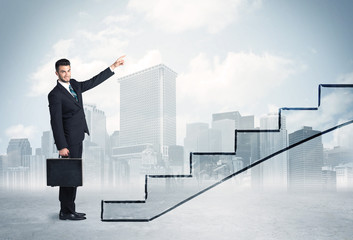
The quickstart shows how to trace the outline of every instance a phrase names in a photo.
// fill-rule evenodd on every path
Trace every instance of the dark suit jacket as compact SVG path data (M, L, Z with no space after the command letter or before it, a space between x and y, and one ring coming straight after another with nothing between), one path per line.
M58 82L51 92L48 94L49 108L51 120L51 125L57 150L60 150L69 146L77 144L83 141L85 131L88 135L89 132L86 121L83 106L82 93L98 85L110 77L114 74L108 66L108 68L87 81L79 82L73 79L70 79L70 84L77 94L79 101L77 102L75 98Z

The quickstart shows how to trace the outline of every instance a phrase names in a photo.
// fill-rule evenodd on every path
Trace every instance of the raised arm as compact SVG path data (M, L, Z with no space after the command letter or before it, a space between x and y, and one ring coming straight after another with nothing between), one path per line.
M81 91L84 92L100 84L106 80L114 74L113 70L119 66L124 64L124 59L125 55L120 57L111 65L111 66L92 78L86 81L80 82L79 83L81 87Z

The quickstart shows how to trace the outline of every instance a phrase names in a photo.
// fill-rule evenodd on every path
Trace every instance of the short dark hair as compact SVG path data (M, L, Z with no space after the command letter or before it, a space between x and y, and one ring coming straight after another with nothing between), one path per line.
M66 59L62 59L58 60L55 64L56 73L57 71L58 73L59 66L70 66L70 61Z

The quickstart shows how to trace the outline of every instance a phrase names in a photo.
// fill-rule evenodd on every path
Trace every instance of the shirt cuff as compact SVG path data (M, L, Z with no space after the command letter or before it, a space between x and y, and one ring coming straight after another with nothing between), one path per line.
M110 70L114 73L114 71L109 65Z

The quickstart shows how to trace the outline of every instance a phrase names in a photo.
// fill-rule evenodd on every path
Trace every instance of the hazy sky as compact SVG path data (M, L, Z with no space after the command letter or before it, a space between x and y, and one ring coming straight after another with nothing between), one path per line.
M182 145L185 132L185 124L192 122L210 122L212 113L238 110L243 114L253 114L258 118L280 107L317 106L317 86L321 83L353 83L353 30L351 26L353 1L305 0L288 1L256 0L189 0L185 1L157 0L145 1L141 0L119 1L98 0L76 1L36 1L0 0L1 52L0 70L1 74L0 133L0 154L5 154L10 137L28 137L34 149L39 147L42 132L50 129L47 95L56 83L54 65L57 58L71 59L72 77L80 81L86 80L107 67L121 55L126 54L126 65L118 69L114 76L98 87L84 94L84 102L94 104L106 113L108 133L119 129L119 90L118 77L158 64L163 63L178 73L177 84L177 142Z

